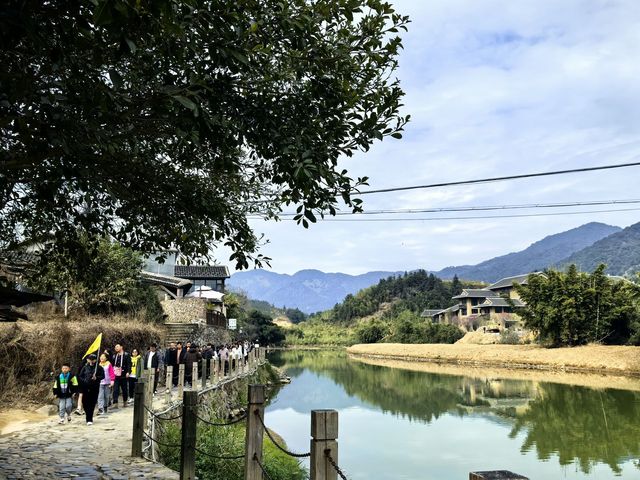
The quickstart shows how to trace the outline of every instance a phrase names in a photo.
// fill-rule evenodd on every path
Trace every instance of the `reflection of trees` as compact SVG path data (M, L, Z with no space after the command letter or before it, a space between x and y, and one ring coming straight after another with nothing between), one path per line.
M340 384L349 395L355 396L363 401L380 407L382 411L416 420L429 422L445 413L467 414L467 410L460 407L475 407L488 405L486 398L500 398L505 393L487 382L465 377L447 376L389 368L349 361L346 355L334 352L310 352L280 351L269 358L275 366L286 369L287 373L292 376L299 374L302 367L328 377Z
M446 413L463 416L471 412L492 412L514 425L509 436L514 439L521 431L526 433L522 451L527 452L535 447L538 457L545 460L557 453L561 465L568 465L577 460L582 471L588 474L595 463L605 463L615 472L620 472L619 463L630 458L637 458L640 453L640 393L621 390L596 390L582 387L514 380L491 380L408 371L349 361L344 354L324 351L312 352L285 352L271 359L274 364L286 369L290 375L299 374L304 368L328 377L342 386L349 395L355 396L388 412L415 420L429 422Z
M526 438L521 451L529 451L535 446L539 459L548 459L552 454L557 453L561 465L568 465L577 460L583 472L588 473L593 465L600 462L607 464L616 473L620 472L618 465L622 460L638 456L640 452L640 394L636 392L617 390L594 390L586 388L554 384L540 384L541 396L530 402L528 410L514 418L515 424L510 435L513 439L521 431L526 430Z

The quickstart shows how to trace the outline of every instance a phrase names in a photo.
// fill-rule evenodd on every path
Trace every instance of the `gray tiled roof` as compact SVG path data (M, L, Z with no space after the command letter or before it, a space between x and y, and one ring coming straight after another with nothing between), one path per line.
M493 296L497 295L495 293L487 289L463 289L462 293L456 296L452 297L453 299L474 298L484 298Z
M524 274L508 277L503 278L486 288L491 290L510 287L515 283L522 284L524 285L528 283L528 279L529 275L544 275L539 272L530 273Z
M511 305L505 298L501 297L491 297L487 298L483 304L479 305L479 307L487 306L504 307L510 307ZM513 305L515 307L523 307L526 305L520 300L516 299L512 299Z
M431 317L437 314L443 310L441 309L426 309L421 313L421 317Z
M220 279L229 278L230 276L227 266L214 265L196 266L175 265L174 270L174 275L177 277L193 279L199 278L214 279Z
M456 305L455 305L443 310L441 310L436 314L442 314L450 312L456 312L460 310L460 305L458 304Z
M141 271L140 278L144 281L154 284L168 286L176 288L181 288L192 284L192 282L186 279L145 271Z

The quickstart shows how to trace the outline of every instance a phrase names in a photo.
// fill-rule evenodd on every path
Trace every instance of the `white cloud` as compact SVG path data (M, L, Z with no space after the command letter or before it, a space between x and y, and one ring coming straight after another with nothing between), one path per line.
M398 75L407 94L404 111L413 117L402 141L386 140L368 153L341 161L353 176L369 176L372 189L470 179L628 162L640 154L640 63L635 60L640 39L640 3L636 0L395 0L396 9L413 17L409 32L405 37ZM408 222L324 222L307 230L288 222L255 225L273 240L263 251L274 258L274 270L291 273L304 267L358 273L376 269L399 270L418 268L436 269L449 265L477 262L524 247L545 236L594 220L624 226L640 220L640 211L603 214L530 218ZM639 169L618 170L459 187L362 196L366 209L487 205L634 198ZM415 217L438 217L434 214L420 214Z

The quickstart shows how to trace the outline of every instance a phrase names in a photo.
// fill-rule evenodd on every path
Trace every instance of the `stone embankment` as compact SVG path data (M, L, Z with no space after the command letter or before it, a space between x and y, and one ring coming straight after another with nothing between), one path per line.
M518 369L531 369L555 371L600 373L618 375L640 376L640 347L591 345L579 347L550 349L531 345L419 344L363 344L350 347L346 351L352 355L372 358L459 365L466 366Z
M93 426L86 426L84 416L73 415L72 422L59 425L57 414L42 422L24 425L22 429L5 436L0 436L0 479L41 479L64 478L100 480L108 479L121 480L137 478L167 480L177 480L179 474L162 465L144 459L131 457L132 418L133 408L127 407L114 410L105 416L95 416Z

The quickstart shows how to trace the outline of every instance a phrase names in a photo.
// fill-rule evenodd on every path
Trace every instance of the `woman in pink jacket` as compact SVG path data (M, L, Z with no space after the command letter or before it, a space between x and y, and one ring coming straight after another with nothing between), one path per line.
M101 382L99 391L98 402L98 415L102 415L107 413L107 410L111 396L111 387L113 386L115 379L115 372L112 364L108 361L107 357L104 353L100 355L100 362L99 366L104 369L104 378Z

